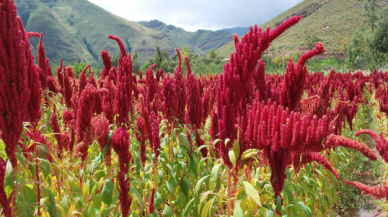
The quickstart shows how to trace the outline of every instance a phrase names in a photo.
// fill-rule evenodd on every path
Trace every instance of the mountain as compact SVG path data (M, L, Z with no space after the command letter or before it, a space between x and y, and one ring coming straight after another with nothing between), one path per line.
M365 19L362 15L362 2L357 0L305 0L295 6L279 15L265 24L261 25L262 29L269 27L273 29L292 16L301 15L302 19L298 24L288 30L273 42L268 50L267 54L291 53L300 50L304 52L308 49L305 43L305 37L312 34L317 35L325 45L326 50L325 54L321 55L321 59L333 56L337 56L341 58L345 58L342 47L342 41L347 34L350 38L361 22ZM216 50L216 54L225 57L229 57L234 50L234 44L232 40L231 42ZM386 6L388 2L384 0L377 0L381 6Z
M244 35L248 32L249 32L249 28L251 27L232 27L234 28L229 28L221 29L221 31L226 31L230 33L231 35L236 34L240 37Z
M174 28L173 32L180 33L178 36L165 31L147 27L139 23L126 20L111 13L101 8L86 0L15 0L19 16L20 16L27 31L44 32L43 42L46 51L46 55L50 60L50 64L58 65L61 56L66 64L83 61L93 65L102 64L101 58L100 54L101 50L107 50L111 55L119 55L119 48L116 42L108 38L108 34L119 36L129 52L131 47L131 53L137 52L140 64L144 63L149 57L153 57L156 46L158 45L162 51L166 51L171 55L175 52L175 48L183 49L184 45L188 44L192 51L202 54L206 54L213 47L216 49L230 41L231 37L227 32L219 31L214 32L210 31L198 31L194 33L187 32L182 29L169 26L169 28ZM33 53L36 54L37 38L32 38L31 42L33 49Z
M160 21L156 20L149 21L143 21L137 22L140 24L149 28L160 31L167 35L175 42L181 47L188 46L190 52L194 52L200 54L207 54L211 48L217 49L227 43L231 40L233 40L232 36L226 31L218 30L219 31L203 30L198 30L195 32L188 32L181 28L172 25L168 25Z

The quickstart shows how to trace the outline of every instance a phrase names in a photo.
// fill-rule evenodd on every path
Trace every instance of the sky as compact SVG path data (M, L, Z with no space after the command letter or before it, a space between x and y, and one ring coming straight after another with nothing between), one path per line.
M188 31L195 31L199 29L216 30L233 27L248 27L256 24L260 25L268 21L302 1L303 0L241 0L239 1L233 0L159 0L90 0L89 1L99 6L116 15L131 21L148 21L156 19L165 23L180 27Z

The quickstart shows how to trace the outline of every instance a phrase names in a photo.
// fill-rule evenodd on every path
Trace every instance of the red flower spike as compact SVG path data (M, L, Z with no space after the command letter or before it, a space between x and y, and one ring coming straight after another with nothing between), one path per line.
M152 191L152 192L149 203L149 207L148 209L150 214L152 214L154 211L154 204L155 190L155 186Z
M277 27L277 28L270 32L269 39L269 43L276 39L277 38L288 29L292 26L297 24L301 19L301 16L296 16L287 20Z
M70 109L66 109L63 113L63 123L67 125L71 125L75 123L75 118L76 116L74 112Z
M335 148L339 146L341 146L347 148L351 148L360 151L365 156L371 160L376 162L377 158L377 157L371 149L366 145L360 142L354 141L348 138L332 134L326 138L325 144L326 148Z
M62 158L61 155L63 151L63 141L62 134L60 130L60 127L58 121L58 117L56 111L56 107L54 104L53 111L53 112L51 116L50 123L52 130L55 134L55 137L57 141L57 149L56 147L58 157L61 159Z
M39 79L39 75L38 68L34 67L32 67L28 74L28 78L29 82L28 83L30 94L27 105L28 116L28 120L32 125L34 129L35 129L40 119L41 115L41 111L40 104L41 104L42 92L41 85ZM31 66L33 63L33 57L29 60L31 61Z
M237 34L233 34L234 45L236 46L239 42L239 38Z
M83 90L84 90L87 85L87 80L86 73L87 69L89 69L91 65L89 63L82 71L79 77L79 94L81 94Z
M119 197L122 215L123 217L125 216L129 216L129 212L131 207L132 199L129 195L130 180L130 176L125 179L125 173L120 171L118 173L119 190L120 194Z
M27 32L29 38L34 37L40 37L41 35L37 32Z
M173 107L174 113L174 114L178 119L180 124L185 124L186 104L187 104L186 99L186 91L185 82L183 76L182 68L181 65L182 63L180 51L176 49L178 56L178 65L175 70L174 73L173 83L172 85L173 91L175 94L175 98Z
M120 57L120 61L117 79L116 84L116 93L115 98L116 114L118 114L117 121L118 126L122 126L127 127L130 125L130 120L129 115L130 111L132 114L132 62L130 54L128 57Z
M311 163L314 161L323 166L334 174L337 179L340 179L340 177L338 173L330 163L327 158L323 155L319 153L313 152L306 152L308 153L304 153L302 156L301 166L306 164Z
M0 22L1 24L0 33L0 58L0 130L2 133L1 137L5 144L6 153L15 169L17 165L17 159L15 154L15 150L21 134L23 130L22 122L25 121L28 115L27 110L27 104L30 98L29 83L29 73L33 73L36 67L33 63L33 56L31 52L28 33L25 32L21 19L17 15L16 6L12 0L5 0L1 2L0 11Z
M203 115L202 96L200 89L200 81L196 78L194 74L191 73L190 65L188 59L188 57L185 57L187 68L186 87L186 94L187 110L186 117L187 123L192 125L193 126L195 125L199 127L201 126L204 120L202 119Z
M48 76L52 76L51 68L49 64L48 65L49 59L45 57L45 52L44 47L42 42L43 38L43 33L42 31L40 38L39 44L37 50L38 48L38 64L40 69L41 69L40 73L41 73L39 77L40 77L41 87L42 89L46 89L48 87L47 80Z
M118 44L121 52L121 56L127 57L127 53L123 43L119 37L117 36L108 35L109 38L116 41Z
M78 142L79 142L75 150L75 157L80 156L83 162L87 157L87 151L88 147L92 144L95 138L94 131L92 124L91 125L94 103L95 105L95 99L96 91L93 85L89 84L82 93L78 104L77 117L76 126Z
M110 128L109 127L109 121L104 117L106 116L97 116L92 119L92 123L94 131L95 131L94 134L98 142L100 149L101 153L102 152L105 146L108 145L108 150L105 156L104 162L105 160L105 165L110 166L111 164L111 155L112 145L111 147L108 143L107 136L109 132Z
M141 117L139 117L136 122L136 124L141 135L137 134L136 135L138 142L139 140L140 146L140 159L143 165L144 166L145 166L146 160L146 147L145 142L147 135L146 135L144 119Z
M376 198L374 199L386 198L387 201L388 199L388 187L386 183L384 181L384 184L380 186L376 186L372 187L365 185L359 182L353 181L344 180L343 182L346 184L351 185L359 189L364 193L362 194L368 194L369 196L373 196Z
M101 52L101 57L104 65L102 70L100 74L100 76L103 80L106 76L108 76L109 73L112 66L111 57L109 55L108 51L104 50L102 51Z
M380 137L374 132L371 130L361 130L357 132L356 131L355 135L358 136L362 134L368 134L372 136L375 141L375 144L376 148L380 155L384 160L384 161L388 163L388 142L384 137L382 132L380 133Z
M172 86L174 80L169 78L169 75L168 75L163 78L162 83L163 105L163 110L164 118L168 120L170 124L174 123L173 108L174 103L176 98L174 90Z
M124 173L125 174L129 172L129 168L131 156L129 149L130 142L129 133L125 130L121 128L118 128L113 134L111 140L111 144L113 148L113 149L117 154L119 158L120 172Z

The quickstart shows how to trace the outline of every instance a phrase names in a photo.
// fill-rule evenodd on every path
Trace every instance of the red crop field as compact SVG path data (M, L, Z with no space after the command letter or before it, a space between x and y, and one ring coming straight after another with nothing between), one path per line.
M388 106L388 74L376 71L369 74L361 72L337 73L333 70L328 74L309 72L305 65L308 60L325 52L324 44L316 43L315 48L303 54L295 64L291 59L283 76L266 74L262 54L276 38L300 21L300 16L290 18L273 30L254 27L242 38L234 37L235 52L230 55L230 62L225 64L223 74L195 76L191 71L188 57L182 58L177 48L179 63L174 72L153 71L154 65L144 73L132 74L132 60L120 38L110 35L105 40L116 40L121 54L117 65L113 65L107 50L100 53L104 64L102 72L93 72L88 64L77 79L71 66L60 65L54 77L42 42L43 34L25 31L12 0L3 0L0 4L0 203L4 216L231 216L336 216L343 201L340 192L346 188L353 192L357 189L374 198L388 200L388 184L369 186L354 180L360 173L350 166L354 161L388 163L388 143L386 139ZM31 55L30 37L40 37L37 60ZM182 72L182 64L186 64L187 72Z

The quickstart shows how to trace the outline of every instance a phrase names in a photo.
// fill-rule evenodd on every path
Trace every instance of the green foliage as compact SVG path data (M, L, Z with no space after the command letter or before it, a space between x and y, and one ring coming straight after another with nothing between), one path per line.
M281 68L283 64L283 57L282 55L278 55L274 57L272 61L272 62L275 66L277 69Z
M160 66L160 69L163 69L164 72L169 72L169 64L168 60L164 59L166 60L163 60Z
M128 39L129 38L125 38L126 47L126 51L129 53L131 53L132 49L131 45Z
M387 57L373 46L372 37L369 32L363 25L360 25L356 32L353 35L348 46L348 52L347 63L349 68L360 69L366 69L375 70L384 64Z
M380 6L378 5L376 0L364 0L363 3L363 15L366 16L367 20L367 22L373 33L375 28L376 28L376 23L378 22L379 18L378 14L379 8Z
M212 48L209 53L208 55L209 59L215 59L215 53L213 48Z
M88 64L84 62L79 63L75 62L74 62L72 66L72 67L74 74L75 77L78 78L82 71ZM87 70L86 73L87 77L89 74L89 70ZM92 71L94 71L92 67L89 69ZM98 72L99 74L99 71Z
M294 63L297 63L301 55L302 54L298 51L294 52L292 55L292 59Z
M163 51L161 54L161 57L162 61L165 60L169 60L169 55L167 51Z
M305 44L308 46L309 50L310 50L314 49L316 41L317 42L319 42L323 40L317 36L318 35L312 34L305 37Z
M134 74L138 74L138 73L140 69L139 61L138 61L137 57L137 53L136 51L134 56L133 57L133 61L132 59L133 63L133 72Z
M381 19L378 23L376 31L374 33L373 39L372 43L374 48L378 51L382 53L388 53L388 6L387 6L383 8L381 12Z
M181 52L182 59L183 58L187 56L189 56L189 51L187 46L185 46Z
M149 67L155 63L155 60L153 58L149 57L149 58L141 68L141 69L144 73L148 68L149 70Z

